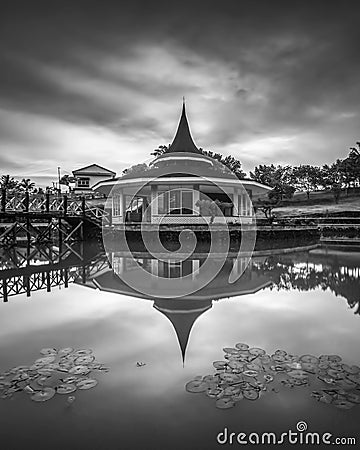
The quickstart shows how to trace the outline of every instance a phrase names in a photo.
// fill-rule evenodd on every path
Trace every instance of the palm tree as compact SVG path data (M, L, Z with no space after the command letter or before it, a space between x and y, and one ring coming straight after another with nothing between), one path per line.
M7 174L8 175L2 175L0 179L0 188L3 189L7 190L12 189L16 187L18 183L14 178Z
M19 185L22 190L25 190L25 192L31 192L35 187L35 183L30 180L29 178L27 179L23 178L20 183Z

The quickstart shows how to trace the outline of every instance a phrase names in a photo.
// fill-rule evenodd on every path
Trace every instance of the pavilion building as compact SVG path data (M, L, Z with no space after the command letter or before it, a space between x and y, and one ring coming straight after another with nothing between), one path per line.
M203 224L211 222L252 223L254 216L251 199L255 196L259 196L268 192L272 188L250 179L239 179L228 169L216 160L205 155L195 144L191 135L184 104L176 133L172 143L166 151L151 162L148 169L142 172L132 171L118 178L102 181L96 184L93 189L110 197L107 206L111 210L112 225L143 222L158 224ZM208 207L209 203L216 202L222 213L211 219L211 214Z

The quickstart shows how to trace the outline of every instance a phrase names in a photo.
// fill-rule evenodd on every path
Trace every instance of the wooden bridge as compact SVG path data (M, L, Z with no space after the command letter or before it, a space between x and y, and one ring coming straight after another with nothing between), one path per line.
M8 196L4 190L1 197L0 220L0 245L11 245L18 244L22 241L34 243L59 242L70 242L98 236L103 223L111 223L110 211L105 211L102 206L92 204L83 197L79 200L70 198L66 195L60 196L53 196L49 194L41 195L31 195L27 193Z
M72 245L65 244L61 248L53 246L29 246L25 248L13 247L0 249L0 299L7 303L9 296L24 294L29 297L33 291L44 290L51 292L52 288L62 286L67 288L70 283L76 283L85 284L104 269L109 268L109 262L102 248L85 246L81 243L76 243Z

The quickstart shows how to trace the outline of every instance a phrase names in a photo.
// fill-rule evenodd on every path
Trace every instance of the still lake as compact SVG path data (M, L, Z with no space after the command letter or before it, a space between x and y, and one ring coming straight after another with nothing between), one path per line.
M240 262L230 258L211 285L184 299L150 299L135 293L113 273L104 253L92 249L82 263L79 250L69 251L62 266L56 259L56 249L51 254L53 263L49 264L49 249L1 252L1 293L5 301L0 304L0 391L6 398L0 399L0 447L5 450L22 450L26 448L79 449L208 449L226 447L217 443L217 435L226 428L231 432L240 433L296 431L296 423L305 421L310 432L332 433L334 437L355 437L359 443L360 406L357 402L360 384L356 366L360 365L360 268L360 253L323 249L269 256L254 256L242 276L234 284L228 281L229 270ZM48 401L36 402L23 390L4 395L9 386L1 385L1 380L12 380L19 372L8 373L9 369L21 366L26 373L35 360L54 354L58 363L59 356L51 351L40 353L43 348L87 350L108 370L93 370L89 376L99 381L96 387L63 395L57 394ZM249 354L256 355L261 348L269 355L278 355L278 367L288 363L293 370L300 370L302 354L315 356L315 370L289 379L273 362L265 370L279 380L257 389L256 400L242 399L229 409L218 409L215 398L209 398L206 392L190 393L184 388L193 377L217 374L220 381L223 371L214 369L213 361L249 363ZM161 277L175 278L192 268L191 264L201 265L201 258L185 265L172 262L157 265L157 272ZM120 263L131 270L125 257L115 254L110 258L113 266ZM144 255L137 260L141 266L152 270L154 263ZM259 377L245 377L249 385L256 385L264 373L259 368ZM315 391L326 392L321 401L310 394ZM35 377L29 384L32 390L41 389ZM353 402L343 401L351 390ZM244 380L243 369L234 374ZM49 375L48 386L57 387ZM259 357L251 363L261 366ZM60 376L69 376L65 369Z

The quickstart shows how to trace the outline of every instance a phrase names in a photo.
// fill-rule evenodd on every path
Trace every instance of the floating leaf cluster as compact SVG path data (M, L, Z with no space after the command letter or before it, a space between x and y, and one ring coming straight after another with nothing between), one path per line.
M86 349L75 350L69 347L60 349L50 348L45 348L40 351L41 357L35 360L32 364L13 367L13 368L0 374L0 398L5 399L11 398L16 392L23 392L27 394L33 402L42 402L52 399L56 394L63 395L68 395L73 393L78 390L86 390L95 387L99 382L91 376L92 371L107 372L110 370L102 364L97 362L92 354L92 350ZM70 404L75 401L75 395L67 397L67 403Z
M349 409L360 403L360 367L343 363L341 357L337 355L322 355L318 357L311 355L305 355L299 356L290 354L283 350L277 350L271 355L267 354L265 350L242 343L238 343L233 347L224 348L224 360L213 362L214 374L195 377L184 386L189 393L204 393L209 397L215 399L217 408L226 409L234 407L238 402L244 399L251 400L258 400L265 392L270 391L278 393L281 386L292 388L301 386L309 387L311 383L317 385L318 389L311 392L311 397L321 402L331 404L340 409Z

